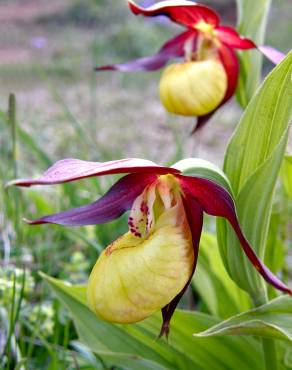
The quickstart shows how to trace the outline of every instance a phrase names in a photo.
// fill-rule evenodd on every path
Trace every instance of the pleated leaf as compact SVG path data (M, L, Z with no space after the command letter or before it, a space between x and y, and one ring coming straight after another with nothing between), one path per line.
M202 233L200 244L200 251L195 274L193 278L193 285L206 305L209 311L215 316L222 318L227 318L240 312L246 311L251 308L251 303L247 294L234 283L225 270L218 248L216 237L208 233Z
M263 45L264 41L268 14L272 0L257 0L256 7L254 0L237 0L238 18L238 24L237 28L240 34L253 40L258 45ZM250 50L240 53L240 74L237 92L237 97L242 107L246 107L256 90L260 82L263 58L260 52L256 50Z
M292 156L290 155L286 155L284 158L281 170L281 175L285 190L289 198L292 199Z
M263 362L260 344L254 338L196 338L192 336L193 331L201 332L218 323L218 319L208 315L187 311L176 311L172 321L169 342L164 339L157 339L161 324L161 315L157 314L137 324L125 325L120 325L108 323L99 319L88 309L85 298L85 287L71 286L63 282L42 274L59 299L69 310L75 323L81 342L103 359L108 366L118 365L131 370L145 369L190 370L208 370L212 369L221 370L241 369L242 370L259 369L263 367Z
M269 75L248 106L227 148L225 157L224 170L229 179L233 189L240 223L247 238L260 258L264 259L265 247L275 185L285 150L292 110L292 85L291 81L292 63L292 52ZM255 300L264 293L264 288L261 279L255 270L243 255L233 232L224 220L218 220L218 241L224 263L230 275L239 286L251 294Z
M195 334L198 337L203 337L227 335L253 335L268 338L278 339L292 341L292 298L285 296L281 296L257 308L235 316L212 327L205 331Z

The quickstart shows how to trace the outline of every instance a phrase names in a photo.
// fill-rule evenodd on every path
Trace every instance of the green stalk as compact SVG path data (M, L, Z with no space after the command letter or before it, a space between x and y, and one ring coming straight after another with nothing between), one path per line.
M263 349L265 366L266 370L272 370L270 369L276 370L278 369L277 352L276 348L276 344L274 340L272 339L262 338L262 347Z
M17 128L16 105L16 98L14 94L10 92L8 103L8 114L7 112L8 122L10 127L11 133L12 148L11 150L12 174L12 178L18 178L17 148ZM16 238L15 245L16 247L21 244L22 234L20 224L20 212L21 202L20 195L18 191L12 188L11 193L13 200L14 207L13 212L13 219L14 227L16 234Z
M262 344L263 352L265 367L266 370L278 370L277 349L275 340L267 338L262 338L261 340ZM253 302L256 307L260 306L268 302L268 298L266 293L257 298L253 297Z
M16 99L14 94L9 94L8 113L8 118L10 125L11 129L12 147L12 153L13 173L13 177L17 179L17 145L16 134L17 130L16 113Z
M3 353L6 353L7 357L7 362L6 367L8 370L10 369L11 353L11 342L13 334L14 328L14 313L15 309L16 293L16 275L14 270L13 281L12 296L11 303L11 307L9 323L9 329L7 338L5 348Z
M71 321L68 319L66 322L64 330L63 342L63 346L66 350L68 347L68 346L70 338L70 327Z

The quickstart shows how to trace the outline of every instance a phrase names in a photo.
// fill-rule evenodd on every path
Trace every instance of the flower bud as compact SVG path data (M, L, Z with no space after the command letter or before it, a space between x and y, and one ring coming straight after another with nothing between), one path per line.
M98 259L89 277L87 295L90 308L102 319L110 322L129 323L140 321L167 305L177 294L181 292L189 280L193 270L194 258L191 234L180 194L172 194L167 185L168 180L161 186L156 186L154 190L155 196L155 201L153 201L153 188L149 189L137 198L134 211L139 215L136 211L137 202L140 202L142 213L149 215L149 211L145 201L148 197L153 206L151 227L144 237L136 236L137 232L128 232L108 246ZM137 222L144 218L137 217ZM136 229L134 224L130 229ZM129 219L134 220L131 216Z
M167 110L172 113L187 116L201 116L207 114L215 109L220 104L224 97L227 89L227 76L223 66L218 59L213 58L207 60L186 62L169 65L164 71L160 80L159 89L160 99Z

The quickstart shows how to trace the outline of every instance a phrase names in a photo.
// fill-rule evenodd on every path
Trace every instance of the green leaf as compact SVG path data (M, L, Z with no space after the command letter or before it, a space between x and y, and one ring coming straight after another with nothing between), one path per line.
M203 337L227 335L253 335L262 337L292 341L292 300L290 296L281 296L259 307L235 316L212 327L205 331L194 334L198 337Z
M281 356L284 358L284 362L285 370L290 369L292 369L292 348L290 342L281 342L284 343L286 345L282 350L283 355Z
M271 0L258 0L255 7L254 0L237 0L238 18L238 24L237 28L240 34L250 38L258 45L262 45L264 42L267 19L271 4ZM258 86L261 78L262 62L262 56L258 50L251 50L249 51L243 51L240 55L240 75L238 84L237 95L238 100L242 107L246 107L252 97Z
M82 286L72 286L42 274L41 274L49 283L60 300L71 312L74 319L79 336L82 342L86 345L93 351L99 354L104 360L108 359L109 363L125 366L130 369L140 368L143 369L155 369L155 365L157 369L168 369L169 362L151 348L138 341L117 325L113 325L98 319L89 309L86 302L86 287Z
M281 212L273 212L271 215L270 223L267 241L265 252L265 257L264 259L265 263L270 269L273 273L277 273L283 268L285 261L285 251L286 249L283 241L280 236L281 234L281 230L283 219L282 221L283 216Z
M208 315L186 311L176 311L172 321L169 343L163 339L157 340L161 322L160 314L153 315L148 319L136 324L126 325L110 324L99 319L87 308L85 294L85 287L75 287L42 274L59 299L69 310L73 318L81 341L90 349L99 355L108 366L118 365L130 370L151 369L160 370L164 369L171 370L208 370L212 369L221 370L227 370L238 369L245 370L262 368L263 362L260 344L252 338L194 338L192 334L194 330L202 331L218 323L218 319Z
M292 199L292 156L290 155L285 155L282 166L281 171L281 176L284 186L286 192L289 198Z
M251 303L248 295L235 284L230 278L225 269L218 249L216 237L214 235L207 233L202 233L200 244L200 251L195 274L193 280L193 284L200 296L203 300L211 314L222 318L226 318L236 314L247 310L251 308Z
M240 312L245 311L251 308L251 304L248 295L237 286L230 278L225 269L218 249L216 237L207 233L203 233L201 237L200 246L200 251L195 274L193 280L193 284L202 299L206 305L211 314L223 318L227 318Z
M265 248L275 185L285 150L292 110L292 85L291 81L292 63L292 51L269 75L249 104L227 148L225 156L224 170L231 183L235 196L240 223L248 239L260 258L264 258ZM251 294L256 299L264 294L264 287L259 275L243 254L234 233L224 220L218 220L218 242L224 263L230 275L239 286Z

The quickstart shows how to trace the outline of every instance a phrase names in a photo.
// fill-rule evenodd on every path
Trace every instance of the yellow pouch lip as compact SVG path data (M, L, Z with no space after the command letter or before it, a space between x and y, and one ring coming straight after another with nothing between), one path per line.
M159 95L162 103L168 112L185 116L202 116L207 114L217 108L224 99L228 85L228 80L226 72L220 60L216 56L202 61L192 61L172 64L165 68L162 74L159 85Z
M162 203L158 206L164 208L156 219L148 235L141 238L136 236L129 231L106 248L97 261L89 277L87 292L88 302L91 309L102 319L110 322L129 323L140 321L167 305L175 296L181 292L189 280L193 270L194 254L192 243L192 238L184 208L178 181L171 175L167 175L158 179L155 190L156 198Z

